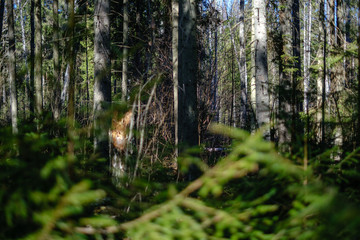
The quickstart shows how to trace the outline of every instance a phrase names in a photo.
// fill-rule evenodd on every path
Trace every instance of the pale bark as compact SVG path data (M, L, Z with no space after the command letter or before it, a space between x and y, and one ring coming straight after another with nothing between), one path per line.
M305 113L308 114L309 98L310 73L311 55L311 39L312 17L312 1L308 0L306 4L305 2L304 13L305 24L304 27L304 104L303 108Z
M270 114L269 105L270 101L268 89L269 85L268 80L267 50L267 42L266 19L266 4L264 0L254 0L253 13L255 22L254 26L255 30L255 64L256 68L255 71L256 93L256 115L257 123L259 127L270 123ZM268 125L265 130L264 135L265 139L270 139L270 131Z
M58 4L58 0L53 0L53 65L54 67L52 84L51 89L52 87L52 94L53 98L51 99L54 118L55 120L59 120L61 111L61 98L60 100L61 94L61 86L60 67L59 46L59 31Z
M35 113L37 118L40 119L39 118L42 113L43 104L42 87L42 34L41 7L41 0L34 0L35 12L35 22L34 20L35 26L35 32L34 41L35 45L34 66L34 71L35 103Z
M123 0L123 43L122 70L122 101L126 101L127 99L127 95L128 69L128 27L129 21L128 4L128 0Z
M239 53L240 53L239 59L240 57L240 83L241 91L240 100L241 98L240 107L240 127L245 129L246 125L247 113L247 78L246 57L246 46L245 25L245 2L244 0L240 0L240 4L239 25L239 33L240 45L240 49Z
M13 0L8 0L7 4L8 22L8 39L9 43L8 50L8 62L10 93L10 102L11 114L12 130L13 134L17 134L18 132L17 119L17 100L16 77L16 68L15 47L15 43L14 24L13 7L14 5Z
M111 80L110 73L111 75L110 50L110 20L109 16L110 10L110 0L96 0L95 5L94 28L95 35L94 42L94 111L93 109L94 117L94 122L95 136L94 143L95 151L99 153L103 157L108 158L108 130L110 126L110 121L106 119L101 119L101 115L106 111L111 103Z
M178 156L179 152L178 146L179 142L179 95L178 97L179 89L179 51L178 53L179 47L179 2L176 0L172 0L172 53L173 75L173 80L174 88L173 86L174 94L174 115L175 137L175 144L176 148L175 151L176 157Z

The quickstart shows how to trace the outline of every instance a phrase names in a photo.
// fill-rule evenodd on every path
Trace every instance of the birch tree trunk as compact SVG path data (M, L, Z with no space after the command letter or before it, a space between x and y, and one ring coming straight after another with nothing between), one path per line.
M8 39L9 43L8 50L8 62L10 93L11 118L12 126L12 130L13 134L17 134L18 132L17 119L17 100L16 77L16 68L15 47L15 43L14 24L13 7L14 5L13 0L8 0L7 4L8 22Z
M95 0L95 7L94 30L95 33L94 44L94 122L95 135L94 144L95 152L99 153L101 157L107 158L109 153L108 134L108 130L110 127L110 121L106 119L102 119L101 116L108 108L111 103L111 80L110 73L111 75L110 50L110 21L109 17L110 9L110 0Z
M128 72L128 25L129 21L128 4L128 0L123 0L123 47L122 66L122 101L126 101L127 99L127 90Z
M313 1L309 0L304 5L304 18L305 22L304 27L304 100L303 107L304 111L308 116L309 98L309 93L310 75L311 53L311 39L312 17L312 2Z
M253 14L255 18L255 22L254 26L255 32L255 66L256 98L256 113L257 123L259 127L270 123L270 111L269 105L270 101L268 89L268 76L267 53L267 42L266 19L266 4L264 0L254 0L253 3ZM270 139L270 131L269 126L267 126L264 135L265 139Z

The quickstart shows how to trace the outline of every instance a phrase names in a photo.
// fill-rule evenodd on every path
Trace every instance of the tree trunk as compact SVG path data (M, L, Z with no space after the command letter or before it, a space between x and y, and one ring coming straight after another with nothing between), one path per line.
M42 114L43 100L42 91L42 34L41 7L41 0L34 0L35 2L35 35L34 39L35 43L34 76L35 96L35 114L37 119L39 119L41 114Z
M61 98L60 100L61 94L61 85L60 68L59 47L59 31L58 4L58 0L53 0L53 63L54 67L52 84L51 88L52 90L53 98L51 99L54 118L56 121L59 120L61 112Z
M21 4L21 0L17 0L17 4L20 12L20 20L21 32L21 36L23 51L22 57L25 64L25 68L28 69L27 62L27 52L26 45L25 32L25 28L24 23L25 21L23 13L23 7ZM25 77L24 91L23 106L24 117L26 117L26 102L27 96L29 93L28 89L29 83L29 72L28 72Z
M127 95L128 69L128 25L129 21L128 4L128 0L123 0L123 47L122 66L122 101L126 101L127 99Z
M8 59L9 75L10 95L11 117L12 126L12 130L13 134L17 134L18 132L17 121L17 100L16 77L16 68L15 47L15 43L14 24L13 7L14 5L13 0L8 0L7 4L8 20L8 39L9 43L8 50Z
M292 10L293 24L292 34L293 40L292 38L293 52L293 66L292 83L291 90L292 88L291 99L292 116L291 123L291 149L292 153L296 152L295 148L294 150L297 135L297 131L302 128L297 128L297 124L299 117L298 113L300 109L299 108L300 104L298 104L299 99L298 88L299 83L301 76L301 69L300 46L300 25L299 12L300 8L299 4L299 0L293 0Z
M179 146L179 95L178 97L179 91L179 2L176 0L172 0L172 54L173 74L174 106L174 115L175 137L175 148L176 146L175 152L177 158L179 154L178 144Z
M241 94L240 99L241 97L240 108L240 127L244 129L246 127L247 113L247 79L246 58L246 46L245 25L245 2L244 0L240 0L240 5L239 24L239 28L240 50L240 80Z
M69 77L68 98L68 105L67 114L69 126L70 128L74 128L75 126L75 53L74 49L75 33L75 25L74 4L74 0L70 0L69 3L69 17L68 24L70 32L69 40L70 38L69 47L69 54L68 58L69 64Z
M177 5L177 1L173 1L172 9L173 9L173 65L174 89L174 108L175 126L176 132L175 141L179 146L179 152L183 151L185 146L196 146L198 141L197 126L198 126L197 117L197 67L198 69L197 57L196 20L196 10L197 8L195 0L180 0ZM190 165L189 173L187 177L189 181L196 177L196 171L194 167Z
M35 58L35 23L34 19L35 11L35 0L31 0L30 13L30 26L31 30L30 45L30 72L29 93L29 100L30 118L33 119L35 112L35 105L34 82L35 72L34 74Z
M110 11L110 0L96 0L95 5L94 32L95 32L94 45L94 111L94 121L95 137L94 142L95 152L99 153L101 157L107 158L109 153L108 134L108 130L110 126L110 121L107 119L102 119L101 116L109 107L111 103L111 73L110 50L110 21L109 17Z
M325 5L324 0L321 0L320 5L320 21L321 23L324 36L323 47L323 55L322 53L323 61L322 60L323 65L322 84L321 83L322 88L321 103L321 144L323 151L325 147L325 113L326 93L326 88L327 70L326 53L327 37L327 33L325 23L326 18L325 17Z
M279 136L279 144L283 146L283 151L288 151L289 149L285 146L290 143L291 139L290 127L289 120L292 110L291 104L292 100L291 76L289 70L293 68L291 58L292 60L291 43L291 13L292 1L280 0L281 7L279 13L280 32L281 36L281 42L279 52L281 59L279 63L279 122L278 130Z
M309 98L309 93L310 75L311 53L311 39L312 17L312 1L308 0L306 6L307 4L307 8L304 9L304 18L305 22L304 29L304 101L303 105L304 111L308 116Z
M268 80L267 50L267 42L266 19L266 4L264 0L254 0L253 12L255 19L255 43L255 64L256 68L255 72L256 92L256 113L257 123L259 127L270 123L270 116L269 103L270 101L268 89L269 85ZM270 139L270 130L268 125L265 130L264 135L265 139Z
M360 73L360 45L358 45L358 72L357 76L358 84L358 127L357 134L358 132L357 139L357 145L359 148L360 144ZM360 1L358 1L358 36L357 40L359 44L360 42Z

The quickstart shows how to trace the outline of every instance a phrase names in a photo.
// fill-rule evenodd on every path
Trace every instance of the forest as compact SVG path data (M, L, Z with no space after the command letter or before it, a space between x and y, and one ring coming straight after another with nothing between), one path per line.
M181 239L360 239L360 1L350 0L80 0L0 0L0 239L47 240Z

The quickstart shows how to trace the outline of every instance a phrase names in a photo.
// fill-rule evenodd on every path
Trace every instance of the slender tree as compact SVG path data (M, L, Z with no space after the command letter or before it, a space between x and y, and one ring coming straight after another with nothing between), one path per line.
M270 116L269 103L270 101L268 89L269 88L268 77L267 52L267 42L266 19L266 4L264 0L253 0L253 7L254 23L255 37L255 68L256 96L256 114L257 124L259 127L270 123ZM265 138L269 140L270 137L269 125L264 134Z
M42 86L42 31L41 8L41 0L34 0L35 12L34 17L35 15L35 22L34 20L35 27L34 44L35 42L34 63L34 71L35 103L35 109L36 117L39 118L42 112L43 103Z
M358 43L358 72L357 76L358 84L358 120L358 129L357 134L358 132L357 141L357 145L359 148L360 144L360 73L360 46ZM360 1L358 1L358 36L357 40L359 44L360 42Z
M291 36L292 36L291 29L291 14L292 0L287 1L285 0L280 1L279 17L281 41L279 45L280 46L279 53L281 59L279 63L279 124L278 128L279 136L279 144L284 145L282 144L290 143L291 139L289 120L292 110L291 104L292 98L291 77L290 70L293 66L292 67Z
M127 99L127 95L128 69L128 27L129 21L128 4L128 0L123 0L123 47L122 66L122 101L126 101Z
M13 0L8 0L7 2L8 24L8 39L9 43L8 50L8 60L9 76L10 94L11 116L12 127L12 131L15 135L18 131L17 122L17 100L16 77L16 68L15 47L15 43L14 24L13 7L14 5Z
M110 0L95 0L94 29L95 34L94 41L94 118L95 137L94 142L95 151L99 153L103 157L107 158L109 153L108 148L108 131L110 124L109 120L101 119L101 115L107 110L111 102L111 83L110 72L111 68L110 57L110 21L109 17L110 9Z
M240 81L241 93L240 100L241 98L240 106L241 110L240 111L241 116L240 117L240 126L241 128L245 128L246 124L247 112L247 78L246 57L246 45L245 24L245 2L244 0L240 0L240 4L239 25L239 29L240 51Z
M53 65L54 69L53 72L52 93L53 91L52 107L55 121L56 119L57 121L60 117L61 106L60 104L61 86L60 67L59 46L59 25L58 0L53 0Z

